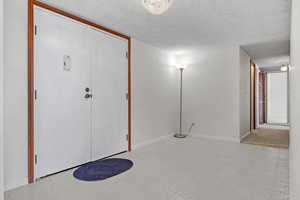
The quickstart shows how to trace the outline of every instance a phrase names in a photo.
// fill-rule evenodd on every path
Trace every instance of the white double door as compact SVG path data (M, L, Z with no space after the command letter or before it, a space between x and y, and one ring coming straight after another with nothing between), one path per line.
M128 62L126 57L127 47L127 41L109 35L64 17L36 7L35 12L35 18L36 30L34 51L35 57L35 137L36 167L35 178L38 178L121 152L126 151L128 143L126 137L128 133L127 120L127 95L128 86L127 82Z

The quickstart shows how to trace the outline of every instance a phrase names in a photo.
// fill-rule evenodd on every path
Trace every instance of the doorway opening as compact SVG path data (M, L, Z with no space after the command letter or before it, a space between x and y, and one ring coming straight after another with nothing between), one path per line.
M258 67L252 60L250 65L251 71L251 118L251 126L250 134L242 140L242 143L284 148L288 148L289 144L289 74L288 65L269 67Z

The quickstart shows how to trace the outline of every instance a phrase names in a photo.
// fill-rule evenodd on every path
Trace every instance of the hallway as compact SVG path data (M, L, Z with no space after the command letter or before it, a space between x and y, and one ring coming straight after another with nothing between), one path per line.
M250 135L243 140L242 141L243 144L252 144L256 145L267 146L271 147L288 149L289 145L289 130L285 129L263 128L259 128L257 129L252 131Z

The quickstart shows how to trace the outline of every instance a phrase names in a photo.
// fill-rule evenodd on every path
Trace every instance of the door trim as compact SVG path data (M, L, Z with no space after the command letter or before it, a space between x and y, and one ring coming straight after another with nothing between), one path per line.
M99 30L106 32L124 39L128 41L128 151L131 151L131 138L132 140L131 131L131 99L132 95L131 84L131 37L98 24L59 9L49 5L36 0L28 0L28 183L34 183L34 157L35 159L34 138L34 5L48 10L61 15L82 23L93 27Z
M256 73L257 73L256 69L256 65L254 61L252 60L250 60L250 131L255 130L256 128L256 93Z

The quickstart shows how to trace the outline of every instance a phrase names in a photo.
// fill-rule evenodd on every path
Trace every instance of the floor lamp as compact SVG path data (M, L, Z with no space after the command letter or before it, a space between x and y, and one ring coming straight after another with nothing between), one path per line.
M188 136L185 134L183 134L182 129L182 103L183 93L182 95L183 87L183 72L186 67L184 66L180 66L176 67L180 70L180 122L179 133L177 133L173 136L177 138L185 138Z

